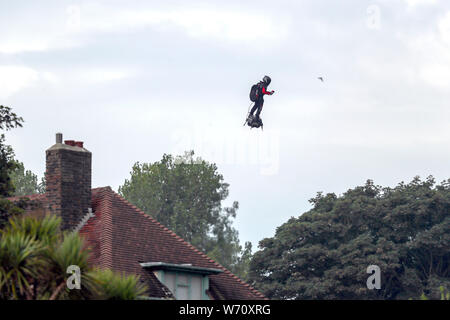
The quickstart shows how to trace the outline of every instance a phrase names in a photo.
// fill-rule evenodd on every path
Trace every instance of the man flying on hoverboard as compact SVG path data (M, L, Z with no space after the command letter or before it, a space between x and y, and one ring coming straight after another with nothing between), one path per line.
M248 116L245 122L252 128L257 127L255 128L263 127L262 119L260 118L260 114L262 110L264 102L264 95L272 95L275 91L267 91L267 87L271 82L271 78L268 76L264 76L263 80L256 84L252 86L250 93L250 100L255 103ZM256 116L254 114L256 110Z

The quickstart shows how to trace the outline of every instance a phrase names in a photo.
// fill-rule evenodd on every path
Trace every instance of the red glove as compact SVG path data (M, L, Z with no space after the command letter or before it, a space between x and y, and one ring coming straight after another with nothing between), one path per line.
M263 87L262 89L262 93L265 94L271 95L275 92L273 90L269 92Z

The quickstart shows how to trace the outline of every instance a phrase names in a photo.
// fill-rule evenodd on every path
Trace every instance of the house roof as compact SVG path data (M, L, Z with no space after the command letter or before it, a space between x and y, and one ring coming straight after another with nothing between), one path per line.
M94 215L84 222L79 232L85 239L91 251L91 262L99 267L141 276L141 280L145 282L149 288L149 296L157 298L168 298L173 297L170 291L160 282L149 268L144 267L140 264L157 263L168 265L190 265L192 269L203 270L217 270L209 275L209 294L215 299L245 299L250 300L265 299L264 295L241 280L224 267L207 256L199 250L116 193L109 187L92 189L92 208ZM36 195L27 197L39 202L45 202L45 195ZM17 200L19 196L9 199Z
M137 274L150 279L154 285L157 280L152 272L141 266L141 263L158 262L169 264L189 264L193 267L209 269L219 269L224 272L209 275L210 291L216 290L226 299L265 299L262 294L241 280L224 267L210 258L150 216L142 211L108 187L92 189L92 207L95 215L81 228L80 233L85 236L93 251L93 256L97 265L115 270ZM151 295L157 297L166 297L168 288L157 288L153 286Z

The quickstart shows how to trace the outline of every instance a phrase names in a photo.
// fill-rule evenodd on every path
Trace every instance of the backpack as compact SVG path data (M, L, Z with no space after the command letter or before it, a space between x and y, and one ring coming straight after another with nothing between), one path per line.
M254 102L257 100L260 93L260 83L256 84L254 84L251 88L249 96L251 101Z

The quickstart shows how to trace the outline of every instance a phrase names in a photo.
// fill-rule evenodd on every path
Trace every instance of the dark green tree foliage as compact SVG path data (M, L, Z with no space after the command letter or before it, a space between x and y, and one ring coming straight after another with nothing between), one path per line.
M45 183L44 179L41 179L41 182L38 182L38 177L33 172L29 170L25 170L24 164L21 162L16 162L16 166L14 170L11 171L10 176L13 185L15 190L14 193L15 196L23 196L35 194L40 193L40 194L45 193Z
M11 172L16 169L17 165L16 161L14 159L14 153L12 147L8 145L5 145L5 138L3 133L0 136L0 197L6 197L14 195L14 186L10 177Z
M129 201L150 215L180 236L232 271L246 269L239 265L241 248L239 244L238 233L232 226L232 219L236 217L239 202L234 202L232 207L222 208L222 201L228 197L229 191L229 185L223 181L223 176L217 172L217 165L209 163L199 158L194 159L194 152L190 151L183 156L174 157L165 154L161 161L153 163L137 163L133 166L130 179L125 180L124 185L119 187L119 193Z
M408 184L400 183L396 188L383 188L368 180L366 184L349 190L339 197L332 193L324 196L321 192L312 200L313 208L297 218L292 218L286 223L277 228L275 237L263 239L259 244L260 250L254 254L250 267L250 280L270 298L279 299L399 299L418 298L424 293L433 298L440 298L439 286L450 289L450 179L436 186L433 176L422 182L417 176ZM368 265L378 265L381 271L381 290L368 290L366 284L367 278L371 275L366 273Z
M10 217L23 213L27 205L27 201L24 199L22 199L14 203L5 198L0 196L0 229L4 228L3 227L7 222Z
M252 243L250 242L245 242L244 249L242 250L237 262L233 269L233 272L241 278L239 279L245 280L243 281L248 281L249 277L248 277L251 259L252 259Z
M16 213L21 212L20 208L16 206L6 199L4 198L14 195L14 186L10 177L10 173L17 168L17 163L14 159L14 153L12 147L5 144L5 137L3 133L0 136L0 228L7 221L8 217ZM16 127L22 127L23 119L11 111L11 108L0 105L0 130L9 130Z
M22 125L23 119L15 114L10 107L0 105L0 130L7 130L18 127L22 127Z

